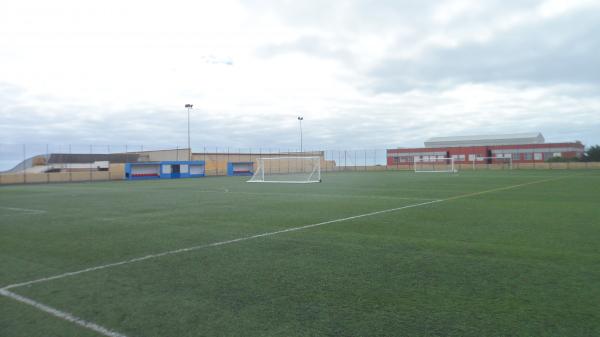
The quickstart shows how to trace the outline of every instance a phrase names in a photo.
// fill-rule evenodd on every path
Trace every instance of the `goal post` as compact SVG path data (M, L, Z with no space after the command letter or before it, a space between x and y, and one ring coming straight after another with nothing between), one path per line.
M422 158L414 157L414 172L421 173L454 173L458 172L454 162L454 158L442 158L436 157L426 158Z
M314 183L321 182L321 157L315 156L309 157L285 157L263 158L256 158L257 166L252 177L248 182L288 183Z
M472 160L472 170L483 169L502 169L513 170L513 161L511 157L477 157Z

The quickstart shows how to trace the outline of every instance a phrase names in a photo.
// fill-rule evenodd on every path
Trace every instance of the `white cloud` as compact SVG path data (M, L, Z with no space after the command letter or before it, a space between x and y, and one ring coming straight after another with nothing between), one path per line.
M541 17L546 18L550 18L566 14L570 12L587 8L591 8L591 9L600 7L600 2L593 0L547 0L542 3L538 8L538 12Z

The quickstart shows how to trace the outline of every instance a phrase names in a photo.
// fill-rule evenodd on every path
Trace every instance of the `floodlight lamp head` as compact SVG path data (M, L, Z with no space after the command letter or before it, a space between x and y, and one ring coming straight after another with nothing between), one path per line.
M186 103L185 108L192 108L193 106L193 104L187 104Z
M303 117L299 116L298 115L298 120L303 120Z

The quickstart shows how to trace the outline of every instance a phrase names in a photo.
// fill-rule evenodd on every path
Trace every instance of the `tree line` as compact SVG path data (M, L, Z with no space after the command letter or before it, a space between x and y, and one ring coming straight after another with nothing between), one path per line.
M556 157L550 158L546 161L551 162L600 162L600 145L595 145L588 147L585 151L583 156L579 158L572 158Z

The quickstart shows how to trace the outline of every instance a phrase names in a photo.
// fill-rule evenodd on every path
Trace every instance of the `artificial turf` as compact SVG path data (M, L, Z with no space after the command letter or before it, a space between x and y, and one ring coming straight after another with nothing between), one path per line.
M0 287L156 253L235 239L406 206L423 205L163 256L9 289L13 292L129 336L551 336L600 336L600 171L503 171L463 172L455 174L418 174L410 172L365 172L325 174L322 184L247 184L243 178L229 177L178 180L7 186L0 188ZM98 336L94 332L0 295L0 336Z

